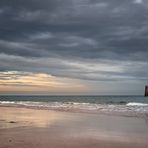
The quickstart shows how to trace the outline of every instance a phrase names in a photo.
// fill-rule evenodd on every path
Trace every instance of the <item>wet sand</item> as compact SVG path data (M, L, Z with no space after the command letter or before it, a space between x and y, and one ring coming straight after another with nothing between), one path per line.
M48 148L46 147L53 148L113 148L126 148L130 147L139 148L148 148L148 119L146 118L127 117L117 116L113 116L83 113L74 113L42 110L28 109L24 108L8 107L0 107L0 148Z

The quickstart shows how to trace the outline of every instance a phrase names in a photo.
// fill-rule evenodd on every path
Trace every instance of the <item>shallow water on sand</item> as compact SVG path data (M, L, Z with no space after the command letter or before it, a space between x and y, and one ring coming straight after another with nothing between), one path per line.
M129 116L148 116L148 101L147 97L139 96L0 96L0 105L14 105L23 107L21 106L32 108L38 108L43 109L54 110L59 111L57 110L63 111L88 112L95 113L95 112L111 114L111 113L120 115Z
M0 107L0 130L3 129L8 129L16 127L39 128L46 128L51 132L56 133L59 135L73 137L88 137L102 139L106 139L122 141L133 141L136 139L135 138L140 141L144 141L147 142L148 140L148 118L125 117L121 116L116 116L100 115L96 114L76 113L60 112L44 110L38 110L21 108L9 107Z

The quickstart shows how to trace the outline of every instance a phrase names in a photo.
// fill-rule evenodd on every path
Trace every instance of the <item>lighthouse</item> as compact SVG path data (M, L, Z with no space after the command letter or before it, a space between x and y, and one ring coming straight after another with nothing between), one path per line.
M148 86L145 86L145 97L148 97Z

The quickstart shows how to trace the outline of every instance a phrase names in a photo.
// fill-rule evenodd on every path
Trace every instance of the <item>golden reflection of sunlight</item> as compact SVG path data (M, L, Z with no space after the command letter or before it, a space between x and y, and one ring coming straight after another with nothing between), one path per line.
M37 73L21 72L13 71L10 71L6 72L0 72L0 91L40 91L59 92L79 92L83 91L83 92L87 91L87 87L85 85L81 84L79 80L76 81L76 80L69 79L56 77L48 74L42 73Z
M0 122L0 128L7 128L21 126L25 126L42 127L50 127L55 122L64 118L64 114L52 111L43 110L39 110L29 109L19 108L1 107L0 110L1 113L0 116L1 121L6 121L4 122ZM17 122L15 123L9 123L12 121Z

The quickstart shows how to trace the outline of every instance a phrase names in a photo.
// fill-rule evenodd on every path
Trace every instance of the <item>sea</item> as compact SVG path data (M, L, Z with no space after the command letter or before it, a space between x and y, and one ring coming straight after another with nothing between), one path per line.
M128 116L141 116L148 117L148 97L140 96L80 96L74 95L76 96L0 96L0 105L11 105L15 106L32 108L43 109L66 111L82 112L101 113L114 114Z

